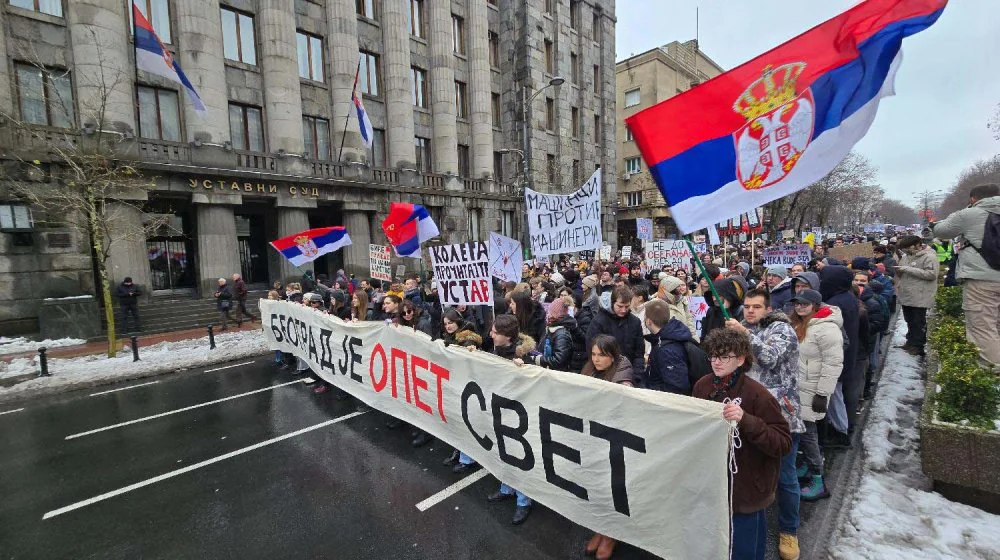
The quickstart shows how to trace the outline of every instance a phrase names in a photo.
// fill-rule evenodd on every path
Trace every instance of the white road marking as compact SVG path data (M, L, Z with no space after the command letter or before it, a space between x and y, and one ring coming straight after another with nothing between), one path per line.
M0 415L2 415L14 413L19 412L24 410L24 408L20 408L16 409L7 411L0 412Z
M107 394L115 392L127 390L135 388L149 385L159 383L159 380L149 382L116 389L105 391L100 392L89 395L91 397Z
M475 483L490 474L486 469L481 469L420 502L415 506L419 511L423 512Z
M298 383L302 383L302 379L266 387L259 389L223 398L162 413L132 420L125 422L67 436L64 438L67 440L73 439L117 428L163 417L207 406L266 391L274 390L281 387Z
M112 491L45 513L42 520L47 519L118 496L122 494L172 478L215 463L288 439L337 423L347 420L365 413L359 411L342 416L249 446L194 464L159 475L155 477Z
M211 369L206 370L202 373L209 373L228 369L241 366L255 363L253 360L248 362L240 363L222 367Z

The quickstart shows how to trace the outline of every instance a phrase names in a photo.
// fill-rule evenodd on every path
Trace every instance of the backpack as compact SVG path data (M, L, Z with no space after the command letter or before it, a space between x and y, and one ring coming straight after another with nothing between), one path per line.
M704 376L712 373L713 371L706 353L697 344L690 340L684 342L684 346L689 380L692 390L696 382Z
M985 222L982 245L979 249L970 243L970 246L977 251L991 268L996 270L1000 270L1000 214L990 212Z

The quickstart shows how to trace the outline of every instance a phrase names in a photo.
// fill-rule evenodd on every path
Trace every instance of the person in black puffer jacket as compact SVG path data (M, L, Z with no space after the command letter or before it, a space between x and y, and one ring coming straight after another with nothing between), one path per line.
M518 291L512 296L511 305L511 313L518 319L519 331L536 340L540 340L544 336L546 325L545 316L545 312L541 305L531 299L530 293Z
M714 282L714 286L719 295L726 303L729 317L738 321L743 321L743 299L747 291L747 285L741 276L731 278L724 278ZM726 318L718 306L712 293L708 291L704 295L709 308L705 317L702 322L702 330L700 339L704 340L710 332L716 329L725 327Z
M643 337L642 325L638 317L631 313L630 306L633 292L627 287L621 286L614 289L611 295L611 309L601 308L595 315L586 334L586 347L592 347L593 340L599 335L604 334L614 337L618 342L621 349L621 354L627 358L632 365L634 371L645 371L645 341Z
M827 265L819 272L821 293L824 303L839 308L843 319L843 329L846 336L847 345L844 350L843 367L839 382L843 384L842 388L848 415L849 426L853 425L853 413L858 405L855 397L853 407L850 403L849 394L860 395L860 389L863 385L862 377L855 375L855 366L861 347L859 336L860 326L860 308L859 301L852 291L853 274L847 267L839 265Z
M568 316L565 303L561 298L557 298L550 305L546 317L547 327L543 336L538 342L536 349L538 353L533 360L535 364L545 368L566 371L570 371L574 355L574 336L572 331L577 330L576 320Z

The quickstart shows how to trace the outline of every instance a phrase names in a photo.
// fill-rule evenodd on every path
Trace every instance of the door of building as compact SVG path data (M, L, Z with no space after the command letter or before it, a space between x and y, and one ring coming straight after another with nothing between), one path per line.
M193 241L185 234L189 229L188 217L186 213L179 214L154 214L155 218L165 222L146 241L148 262L150 267L151 290L160 293L193 293L195 285Z
M241 274L245 282L253 287L266 287L268 283L268 268L266 231L264 216L257 214L238 214L235 216L241 269Z

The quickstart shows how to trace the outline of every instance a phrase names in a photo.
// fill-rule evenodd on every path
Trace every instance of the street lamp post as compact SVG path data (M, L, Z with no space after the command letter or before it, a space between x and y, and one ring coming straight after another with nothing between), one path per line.
M566 81L562 76L555 76L549 80L549 83L533 93L529 98L527 94L529 87L524 85L521 90L522 94L522 147L523 153L522 162L525 186L529 184L531 155L529 143L529 108L532 102L537 96L548 88L553 86L557 87L561 85Z

